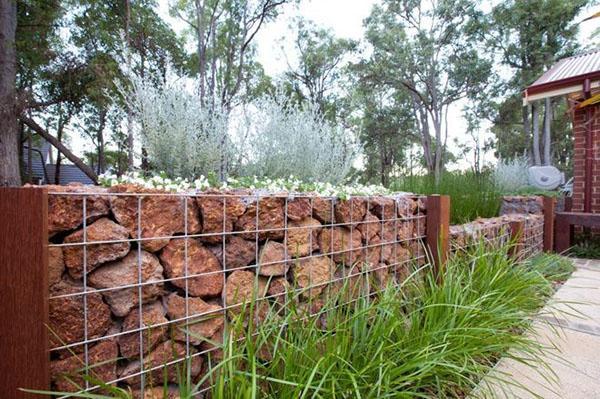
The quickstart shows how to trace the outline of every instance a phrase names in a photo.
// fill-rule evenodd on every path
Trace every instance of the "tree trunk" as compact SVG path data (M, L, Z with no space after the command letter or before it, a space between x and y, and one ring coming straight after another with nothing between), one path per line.
M540 144L539 129L539 109L538 104L534 103L532 106L532 128L533 144L533 148L534 166L541 166Z
M200 0L195 0L196 12L196 19L197 49L199 60L199 90L201 104L204 104L205 99L206 65L206 60L205 27L205 4ZM212 34L216 34L213 31Z
M59 185L60 185L60 175L61 163L62 159L59 151L56 158L55 169L54 184ZM64 126L62 115L59 119L57 133L57 141L62 144L62 137Z
M544 165L549 166L552 164L551 151L551 133L552 111L552 100L549 98L545 98L545 109L544 116L543 133Z
M97 135L97 140L98 146L97 150L98 154L98 173L104 173L106 169L105 154L104 130L106 123L106 117L107 113L106 109L101 111L99 125Z
M89 177L95 182L97 182L98 178L95 172L78 157L75 155L67 148L32 119L22 114L20 118L23 123L24 123L30 128L45 139L57 149L61 153L68 159L72 162Z
M21 184L19 157L20 147L17 117L16 90L16 60L15 37L17 18L17 2L13 0L0 0L0 119L2 126L0 130L0 185L17 186Z
M133 118L131 106L127 105L127 133L128 159L127 163L129 171L132 171L134 166L134 147L133 124ZM126 25L125 29L127 50L127 68L129 73L131 73L131 42L130 35L131 13L131 7L130 0L125 0L126 4ZM99 160L99 168L100 166L100 158Z
M523 132L523 136L528 140L531 133L530 114L529 105L525 105L522 109ZM516 155L518 154L514 154L512 155Z

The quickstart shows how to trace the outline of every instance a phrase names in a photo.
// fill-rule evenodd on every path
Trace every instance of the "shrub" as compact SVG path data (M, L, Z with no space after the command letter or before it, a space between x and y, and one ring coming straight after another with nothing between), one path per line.
M133 110L142 133L141 140L147 151L152 168L159 171L163 171L171 178L178 177L192 179L201 175L208 176L221 174L226 169L231 156L231 148L228 137L228 116L219 106L213 109L200 103L198 96L192 93L182 81L166 82L157 84L151 79L131 76L131 89L125 94L126 102Z
M261 98L251 106L251 124L255 127L249 132L247 141L248 149L243 174L274 178L285 178L292 175L306 182L341 183L348 174L358 151L358 147L351 133L324 119L315 104L308 104L301 106L291 103L283 94L279 93L274 96Z
M518 192L528 186L528 175L529 159L525 155L508 160L499 160L493 172L493 180L500 191L506 194Z

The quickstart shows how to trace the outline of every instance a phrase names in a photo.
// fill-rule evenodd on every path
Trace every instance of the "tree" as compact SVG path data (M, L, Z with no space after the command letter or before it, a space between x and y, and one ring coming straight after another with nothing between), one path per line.
M171 9L172 14L186 22L196 43L196 53L189 68L198 79L200 101L213 107L221 106L229 112L235 106L240 96L252 94L253 86L260 86L262 68L254 60L255 54L254 39L265 23L275 18L278 14L279 8L291 0L180 0Z
M305 100L317 105L320 112L331 120L335 120L336 112L336 88L339 89L339 85L343 75L344 61L348 61L348 55L356 50L357 45L355 41L335 37L330 30L317 28L312 22L300 18L294 25L297 34L294 44L298 59L297 63L293 67L288 60L288 70L285 74L290 86L301 102Z
M20 149L18 135L16 92L16 58L15 39L17 20L17 6L15 0L0 0L0 121L2 121L2 129L0 129L0 185L16 186L21 184L19 158Z
M367 39L373 48L371 62L379 66L369 78L392 89L409 93L412 103L413 116L419 133L427 170L439 180L446 155L446 145L448 129L447 118L450 106L465 98L474 97L485 85L491 70L490 60L482 58L477 43L477 33L481 27L481 13L474 2L465 0L437 0L429 2L418 0L393 1L385 0L381 6L376 6L366 21Z
M572 54L577 47L576 38L578 27L573 21L583 8L590 4L589 0L564 1L560 0L533 0L527 1L512 0L501 2L494 7L490 15L490 24L488 44L500 52L501 62L512 70L513 76L506 84L506 91L510 94L519 93L559 59ZM551 101L544 101L544 126L543 140L540 140L540 112L541 104L535 103L530 106L522 107L509 97L501 108L503 115L500 119L506 119L510 104L514 104L515 108L509 112L519 113L522 136L520 140L529 143L524 147L518 148L516 152L529 151L536 165L551 163L551 128L552 124L549 119L553 114Z

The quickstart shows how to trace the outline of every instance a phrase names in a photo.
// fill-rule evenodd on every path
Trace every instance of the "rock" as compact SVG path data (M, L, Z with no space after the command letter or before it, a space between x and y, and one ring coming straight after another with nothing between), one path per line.
M267 241L260 251L258 273L263 276L280 276L285 275L289 267L289 257L286 253L286 247L284 244L274 241Z
M393 198L378 196L370 199L370 203L371 211L375 215L380 219L385 221L389 221L395 219L397 214L396 204Z
M61 281L62 277L65 267L62 247L48 247L48 283L49 287Z
M190 361L185 360L186 356L186 345L173 341L165 341L160 344L144 358L145 381L147 385L154 386L172 383L176 384L180 382L180 373L186 375L187 370L183 369L189 365L191 366L190 373L192 380L196 379L202 368L202 356L192 356ZM138 387L141 381L139 373L140 371L140 361L135 361L128 364L121 372L119 378L126 378L125 383L133 387ZM190 347L189 356L194 355L198 351L194 348Z
M155 237L169 237L177 233L185 233L185 213L186 201L184 197L156 189L149 189L133 185L118 185L110 188L110 193L132 194L123 196L110 196L111 209L117 221L128 230L129 234L132 238L138 238L138 205L141 209L140 226L140 236L145 239ZM193 199L187 198L187 223L187 234L201 233L201 228L196 203ZM169 238L142 241L142 248L151 252L156 252L169 243ZM163 194L145 196L142 194Z
M318 220L309 217L301 220L302 221L290 221L288 224L287 240L288 256L294 258L310 255L314 251L319 249L318 235L322 225Z
M425 236L426 232L426 219L423 214L418 214L418 216L413 222L414 227L413 234L414 237L421 237Z
M379 218L370 212L367 212L363 222L357 226L357 230L361 232L363 238L368 244L372 239L372 238L380 232L382 228L382 225Z
M349 265L355 262L360 255L362 247L362 236L359 230L352 231L348 228L344 227L334 227L332 228L323 229L320 235L320 246L323 253L332 257L335 263L342 263Z
M332 280L333 272L333 262L328 256L316 256L299 260L295 265L293 269L294 273L294 280L298 287L303 289L301 295L306 298L315 298L322 292L326 285L326 283Z
M283 198L271 196L261 198L258 202L258 231L258 240L274 239L279 240L284 238L284 234L285 221L283 208L284 204ZM242 235L247 239L255 239L257 234L257 207L255 201L247 206L245 213L238 219L236 225L239 230L247 232Z
M87 244L85 253L87 274L99 266L104 263L122 258L130 251L130 242L118 242L107 244ZM99 241L127 240L129 238L126 229L107 218L102 218L87 226L86 231L86 242L91 243ZM63 246L64 260L69 274L74 278L81 278L83 274L84 254L83 245ZM83 243L84 239L83 228L65 237L64 243Z
M265 297L268 287L268 280L264 277L258 277L257 282L257 291L255 291L255 284L256 276L253 272L245 270L238 270L233 272L227 277L226 286L226 303L228 307L239 304L246 304L246 306L250 306L249 302L253 300L258 300ZM239 313L242 309L241 305L236 307L229 308L228 311L235 315Z
M376 233L364 247L361 251L361 254L359 260L360 263L366 263L372 265L376 265L382 261L381 255L382 243L378 235Z
M189 239L187 247L187 276L196 275L187 279L187 287L189 295L194 296L217 296L222 292L223 286L223 270L219 261L211 251L206 248L197 240ZM186 259L184 239L174 239L161 251L160 258L165 268L165 274L169 279L177 278L170 283L182 289L186 289L185 269Z
M272 298L278 303L282 305L286 303L287 299L287 294L290 290L290 285L285 277L277 277L270 280L269 287L267 291L267 295Z
M383 263L377 264L367 264L364 268L367 272L368 280L370 287L371 292L378 292L384 290L386 287L392 280L390 273L390 266Z
M325 224L331 224L335 222L334 211L335 204L335 200L331 198L324 198L319 196L315 196L313 200L313 216L321 222Z
M366 214L367 210L367 202L364 198L354 197L348 200L341 200L336 203L335 208L335 218L338 223L352 223L353 225L363 220Z
M139 279L138 266L138 250L133 250L123 259L105 265L91 273L88 279L90 286L100 289L111 289L102 292L102 295L116 316L123 317L127 315L131 310L139 305L139 296L138 287L134 287L119 289L112 289L133 284L138 284ZM144 284L142 287L142 302L146 303L156 299L162 292L163 282L163 268L156 256L146 251L141 250L141 269L142 275L140 280L144 283L150 283L157 282L154 284Z
M161 385L153 387L146 386L144 390L143 397L141 390L136 390L132 392L134 399L181 399L179 386L175 385L169 385L165 387Z
M256 257L256 240L246 240L236 235L232 235L229 240L225 245L225 269L228 270L242 268L253 263ZM223 262L223 245L218 244L208 247L220 262Z
M346 267L342 265L338 267L334 275L334 281L331 288L327 294L332 298L336 298L344 302L348 302L359 297L363 297L367 294L365 274L361 269L358 264L351 267Z
M233 225L244 212L246 207L241 198L232 193L212 189L199 194L196 198L196 202L200 210L202 217L202 228L203 234L209 234L213 233L216 235L204 236L199 240L214 244L222 243L224 233L233 231ZM229 239L229 235L225 235L226 242Z
M394 265L394 271L396 282L400 284L407 280L411 273L411 266L412 262L411 259L412 255L409 249L401 246L397 250L398 264Z
M48 185L46 187L49 193L55 192L74 193L87 193L87 195L79 195L69 194L65 195L57 194L48 194L48 234L50 237L60 232L69 231L75 229L83 224L83 210L84 196L86 199L86 222L89 224L103 216L108 215L109 211L108 197L100 195L106 193L106 189L93 186L70 186Z
M78 354L59 360L54 360L50 362L50 374L57 391L62 392L75 392L79 391L81 386L85 386L85 381L83 377L85 376L85 359L83 354ZM107 339L99 342L92 346L88 350L89 374L91 378L107 383L117 378L116 367L119 356L118 351L117 344L115 339Z
M70 294L83 293L84 287L80 283L64 280L51 287L49 303L49 324L51 347L57 347L66 344L78 343L84 340L84 294L57 298L51 297ZM101 295L89 286L86 292L87 322L87 339L94 339L103 336L112 324L109 307L103 301ZM77 346L69 349L76 351L83 351L83 346Z
M121 355L129 359L140 358L140 333L142 337L142 346L144 355L154 349L156 345L165 339L168 327L164 309L161 303L157 301L143 306L142 309L142 323L140 327L139 308L135 307L124 319L122 327L123 332L142 328L143 330L119 336L118 341Z
M224 335L224 328L222 327L211 336L209 340L203 341L200 345L200 351L206 353L206 357L216 364L223 359L223 354L222 347Z
M404 221L397 221L397 237L398 241L403 242L410 240L414 238L414 220L408 220Z
M406 218L410 217L415 214L417 209L417 205L416 201L412 198L407 196L402 196L396 198L398 216L402 218Z
M182 321L172 326L172 338L177 341L186 342L186 330L189 334L189 340L192 345L198 345L211 337L224 326L224 320L222 307L217 305L207 303L200 298L188 297L188 322ZM186 319L186 309L185 298L173 293L167 299L167 314L171 320Z
M312 216L311 198L307 197L296 197L288 200L287 205L287 216L289 220L294 221L299 221L308 217Z

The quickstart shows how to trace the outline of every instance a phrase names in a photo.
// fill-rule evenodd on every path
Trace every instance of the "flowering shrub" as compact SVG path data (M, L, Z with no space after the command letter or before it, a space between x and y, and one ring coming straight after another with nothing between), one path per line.
M358 146L351 133L325 120L314 103L301 106L292 103L281 92L272 97L265 97L251 104L255 114L250 116L252 128L247 141L246 161L243 168L244 174L251 176L255 175L264 178L285 178L293 174L304 181L319 181L339 184L345 179L358 152Z
M513 193L528 186L528 175L529 159L525 155L520 157L516 157L510 160L499 160L493 172L493 179L497 188L504 193Z
M254 190L264 190L272 193L281 192L314 192L324 196L343 198L354 196L387 195L393 193L381 185L364 185L357 183L345 185L333 185L329 183L316 182L306 183L293 176L275 179L253 177L228 178L226 182L220 183L214 179L210 179L203 176L193 181L181 178L171 179L164 173L146 178L138 172L118 176L108 173L103 174L99 176L99 183L106 187L122 184L135 184L147 188L154 188L174 192L202 191L212 187L219 188L246 188Z
M197 95L191 93L181 81L156 85L152 80L131 76L132 89L125 94L126 102L134 112L142 132L141 139L148 152L149 159L153 168L164 171L169 177L180 176L190 179L200 175L219 174L224 171L231 156L228 135L228 115L218 107L212 109L200 103Z

